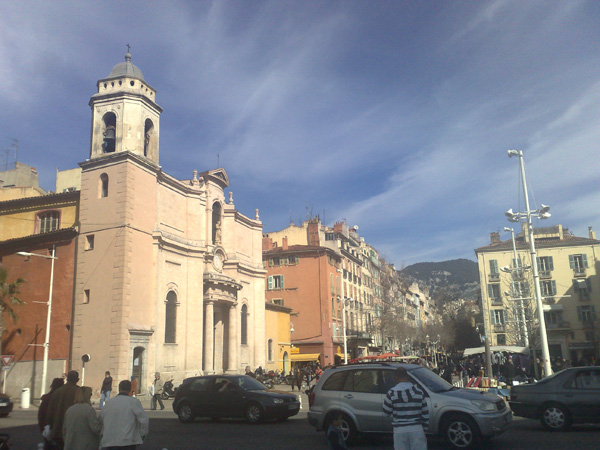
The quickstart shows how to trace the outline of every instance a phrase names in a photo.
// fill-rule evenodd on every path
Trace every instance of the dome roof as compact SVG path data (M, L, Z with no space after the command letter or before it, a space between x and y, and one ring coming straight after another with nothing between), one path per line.
M114 66L111 72L107 78L127 77L139 79L144 81L143 75L140 69L134 65L131 61L131 55L128 51L125 56L125 62L120 63Z

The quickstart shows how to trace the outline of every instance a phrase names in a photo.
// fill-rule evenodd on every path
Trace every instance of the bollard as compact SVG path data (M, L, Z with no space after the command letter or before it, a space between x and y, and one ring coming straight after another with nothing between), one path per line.
M30 405L30 389L28 388L24 388L22 389L21 400L21 408L24 409L29 409Z

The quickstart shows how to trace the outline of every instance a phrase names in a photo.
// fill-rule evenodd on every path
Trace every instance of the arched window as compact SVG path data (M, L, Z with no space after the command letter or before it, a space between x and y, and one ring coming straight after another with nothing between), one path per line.
M248 325L248 309L247 305L243 305L241 309L241 344L243 345L247 345L248 343L248 331L247 333Z
M108 174L104 173L100 175L99 179L98 192L98 196L99 198L103 198L108 197L108 193L109 181Z
M273 361L273 340L271 339L269 339L267 344L268 356L268 361Z
M215 246L221 244L222 234L221 211L221 206L219 202L214 202L212 210L212 242Z
M114 152L116 145L116 117L114 113L110 112L103 116L104 127L102 148L104 153Z
M165 326L165 343L176 343L176 328L177 298L177 294L173 291L169 291L166 298Z
M152 121L150 119L146 119L144 129L145 127L144 136L144 156L148 156L148 155L150 151L152 142L151 143L153 131L154 126Z

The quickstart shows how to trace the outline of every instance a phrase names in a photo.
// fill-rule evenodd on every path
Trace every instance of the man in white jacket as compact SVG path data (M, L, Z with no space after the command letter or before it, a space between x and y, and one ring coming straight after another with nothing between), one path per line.
M119 383L119 394L108 402L100 412L99 418L102 426L102 437L100 447L113 450L135 450L137 445L142 444L143 440L147 435L149 430L149 420L139 400L128 395L131 389L131 381L124 380Z

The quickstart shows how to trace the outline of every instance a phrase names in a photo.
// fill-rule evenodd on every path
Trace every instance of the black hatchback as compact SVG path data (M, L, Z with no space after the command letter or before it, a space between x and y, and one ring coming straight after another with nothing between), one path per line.
M229 418L244 418L250 422L254 423L269 419L284 420L299 413L300 403L296 395L281 391L271 390L253 378L243 375L211 375L187 378L178 389L173 404L173 409L180 421L185 423L192 422L197 417L208 417L212 419Z

